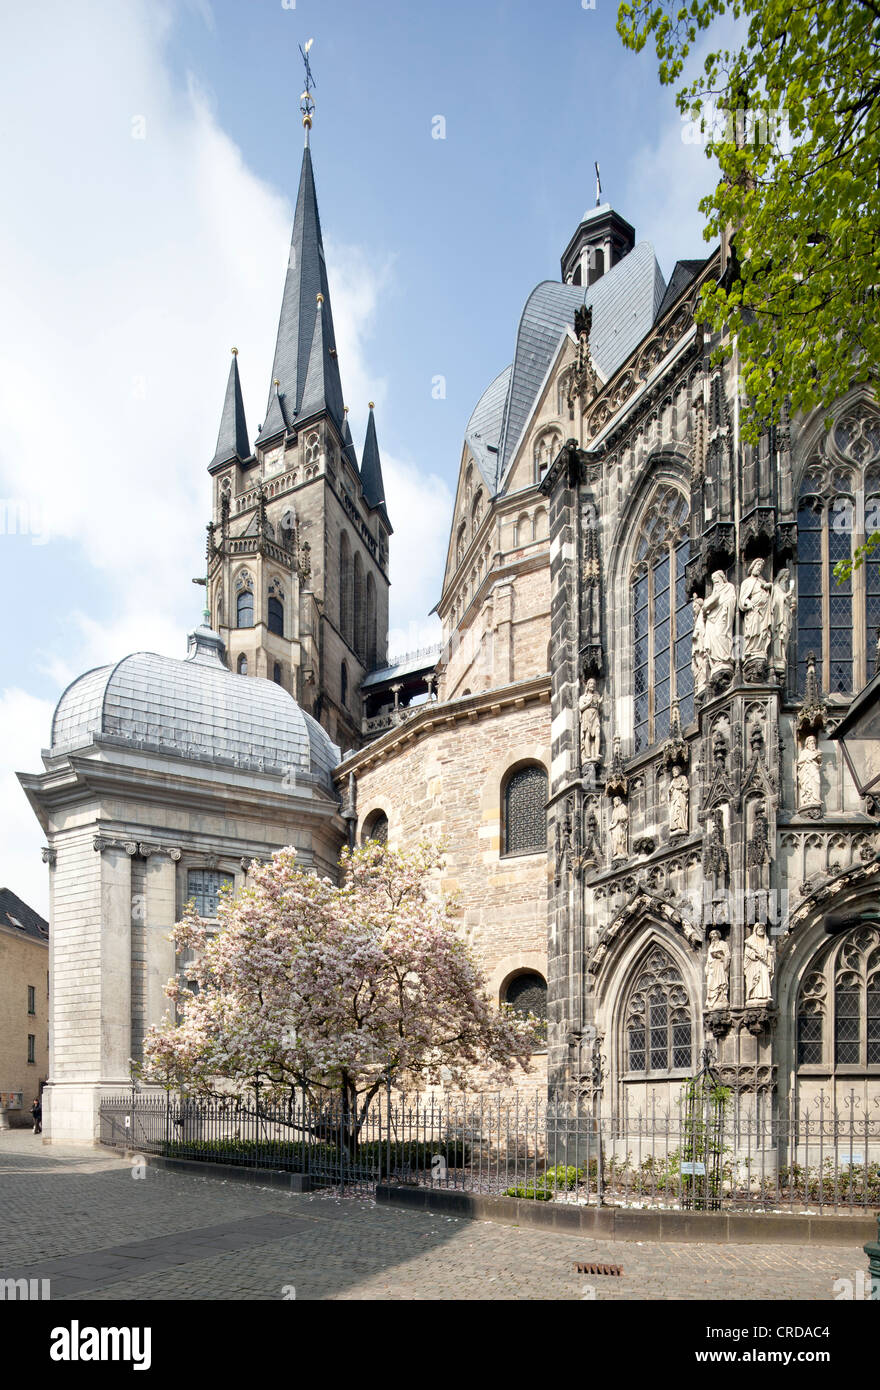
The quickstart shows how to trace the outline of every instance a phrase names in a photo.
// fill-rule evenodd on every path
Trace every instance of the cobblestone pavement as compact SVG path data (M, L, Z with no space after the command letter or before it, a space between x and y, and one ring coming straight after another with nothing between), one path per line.
M717 1299L830 1300L836 1278L853 1279L867 1264L859 1242L837 1247L761 1245L723 1246L592 1241L580 1237L376 1206L371 1198L292 1194L148 1168L144 1179L133 1180L131 1165L110 1152L45 1145L29 1131L0 1132L0 1278L50 1279L52 1299L243 1299L546 1300ZM623 1277L577 1275L576 1261L622 1264Z

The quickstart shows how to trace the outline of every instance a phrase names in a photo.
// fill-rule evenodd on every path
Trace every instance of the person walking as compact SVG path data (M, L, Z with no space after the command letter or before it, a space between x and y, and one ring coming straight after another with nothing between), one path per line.
M34 1125L34 1134L41 1134L42 1110L41 1101L38 1097L34 1099L32 1107L32 1114Z

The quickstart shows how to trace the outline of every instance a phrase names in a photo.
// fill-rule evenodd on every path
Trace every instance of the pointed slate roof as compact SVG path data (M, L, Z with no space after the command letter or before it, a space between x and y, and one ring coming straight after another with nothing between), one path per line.
M225 463L237 457L242 461L249 458L251 454L237 362L237 354L233 352L227 385L216 449L211 467Z
M678 260L676 264L662 300L657 312L655 321L659 321L667 311L702 269L706 262L705 258L701 260L695 259Z
M359 468L356 451L348 420L347 413L344 413L344 418L342 434L344 453L351 463L354 469L359 473Z
M269 398L260 437L262 443L283 429L292 427L300 418L327 410L341 431L343 422L342 396L325 260L310 150L305 147L279 322Z
M373 408L371 404L361 463L361 479L365 501L372 508L378 508L389 530L391 529L386 510L384 488Z

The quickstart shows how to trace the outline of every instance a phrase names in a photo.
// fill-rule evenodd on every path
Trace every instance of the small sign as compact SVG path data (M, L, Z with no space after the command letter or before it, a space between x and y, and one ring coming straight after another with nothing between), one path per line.
M853 1165L857 1164L862 1165L865 1161L863 1153L855 1152L842 1155L841 1161L846 1164Z
M705 1175L706 1171L705 1163L701 1162L683 1162L680 1166L681 1175Z

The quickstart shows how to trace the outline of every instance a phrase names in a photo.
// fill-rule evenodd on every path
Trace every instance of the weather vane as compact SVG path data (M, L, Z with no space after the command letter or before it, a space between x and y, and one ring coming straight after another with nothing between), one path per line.
M306 130L306 139L308 143L308 131L311 126L315 105L311 94L315 84L308 55L315 39L309 38L304 46L300 45L299 49L305 66L305 89L301 97L301 109L303 120L303 125Z
M599 165L598 162L594 162L594 166L596 175L596 207L600 206L601 200L601 186Z

